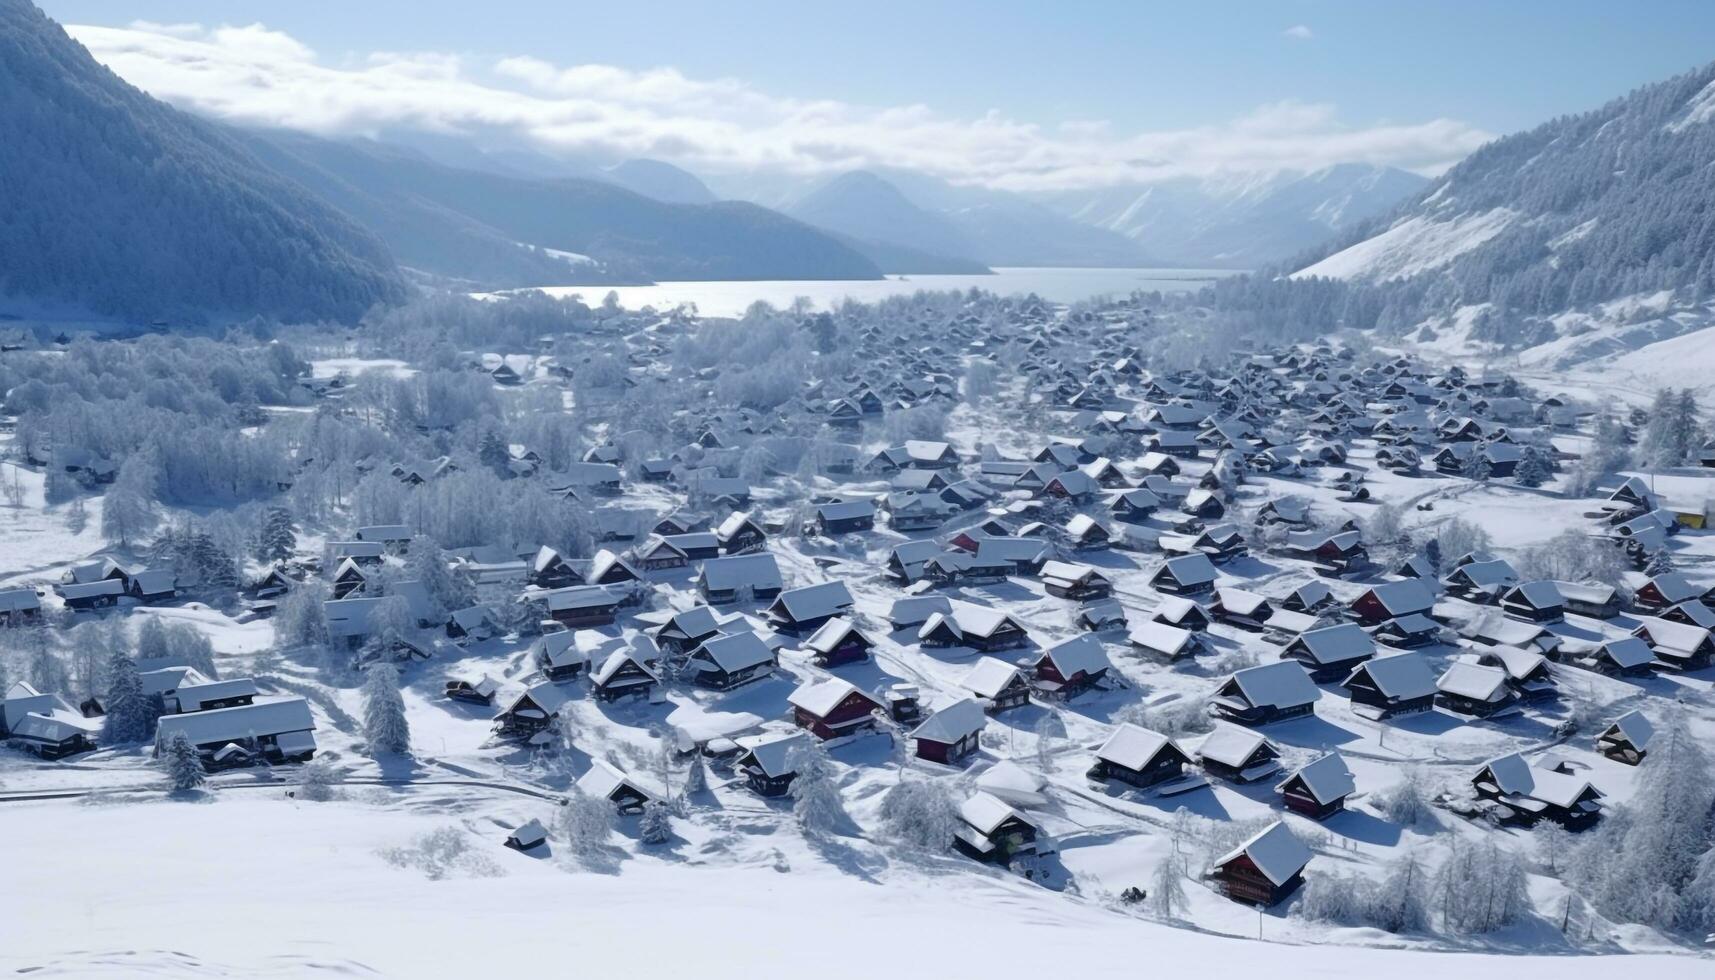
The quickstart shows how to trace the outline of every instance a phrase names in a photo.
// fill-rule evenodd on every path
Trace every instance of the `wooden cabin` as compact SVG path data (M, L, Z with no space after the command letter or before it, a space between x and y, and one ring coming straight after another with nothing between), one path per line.
M1346 799L1356 790L1354 779L1341 756L1335 751L1316 759L1295 771L1275 787L1288 810L1313 819L1322 820L1344 809Z
M1400 715L1420 713L1432 710L1438 689L1435 678L1426 661L1417 653L1400 653L1393 655L1368 659L1356 665L1342 683L1353 705L1369 709L1358 713L1379 720Z
M959 765L980 748L980 736L987 723L987 717L981 704L973 698L964 698L930 713L911 733L916 757L947 765Z
M1089 779L1100 782L1119 781L1140 790L1180 778L1192 759L1170 737L1127 723L1120 723L1097 751L1094 763L1087 773Z
M874 729L875 723L874 713L884 706L875 698L843 679L832 677L802 684L789 695L788 700L793 709L795 724L825 740Z
M1302 885L1304 871L1311 859L1311 852L1282 822L1276 822L1214 862L1210 875L1224 894L1232 900L1255 906L1269 907L1280 903Z

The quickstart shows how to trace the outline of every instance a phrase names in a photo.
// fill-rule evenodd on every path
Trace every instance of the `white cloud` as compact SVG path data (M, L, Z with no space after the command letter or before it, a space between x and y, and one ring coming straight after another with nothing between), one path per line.
M1314 34L1311 28L1306 25L1300 24L1289 27L1282 32L1285 37L1295 40L1310 40L1314 38Z
M765 170L811 175L873 165L910 168L958 181L1022 190L1105 186L1180 176L1313 169L1341 162L1370 162L1434 174L1488 140L1489 134L1457 120L1354 126L1342 122L1334 105L1288 101L1262 106L1235 120L1186 129L1128 133L1104 120L1080 119L1044 128L995 111L973 118L950 117L926 105L874 106L779 96L732 78L695 79L672 68L637 70L601 64L558 65L521 56L478 65L441 52L380 52L332 64L294 38L261 25L212 27L136 23L127 28L68 26L70 33L132 84L184 108L234 122L288 127L326 134L370 134L389 128L417 127L443 132L507 132L546 148L613 157L652 156L711 173Z

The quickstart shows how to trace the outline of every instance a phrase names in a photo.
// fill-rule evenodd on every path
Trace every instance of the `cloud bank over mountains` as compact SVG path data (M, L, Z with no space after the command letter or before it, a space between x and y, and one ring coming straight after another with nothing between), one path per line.
M182 108L234 123L291 128L324 135L369 135L404 127L451 133L504 135L543 150L585 156L660 158L713 174L767 171L810 177L878 166L907 169L961 183L1018 191L1047 191L1109 187L1183 177L1314 170L1341 163L1366 163L1437 175L1491 138L1491 134L1456 119L1352 124L1332 104L1280 101L1222 123L1175 130L1122 132L1101 119L1042 126L994 110L975 118L950 116L923 104L878 106L780 96L734 78L694 79L670 67L639 70L600 64L558 65L527 56L479 60L447 52L374 52L357 56L324 57L290 35L264 26L139 23L124 28L66 25L69 33L127 81Z

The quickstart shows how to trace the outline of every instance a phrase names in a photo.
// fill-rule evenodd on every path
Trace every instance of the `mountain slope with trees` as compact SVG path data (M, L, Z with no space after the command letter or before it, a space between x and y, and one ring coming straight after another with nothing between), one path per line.
M0 296L9 301L81 310L128 320L199 319L208 313L255 314L294 319L355 318L375 303L401 299L404 287L386 247L343 215L262 166L242 145L217 128L171 108L127 85L27 0L0 0Z
M369 141L332 141L297 133L271 131L253 136L270 164L330 198L371 226L406 264L440 276L477 280L491 288L575 281L745 279L871 279L881 276L875 264L829 234L767 209L739 202L686 204L657 200L601 180L521 177L448 166L419 153ZM591 257L600 267L572 270L543 249Z

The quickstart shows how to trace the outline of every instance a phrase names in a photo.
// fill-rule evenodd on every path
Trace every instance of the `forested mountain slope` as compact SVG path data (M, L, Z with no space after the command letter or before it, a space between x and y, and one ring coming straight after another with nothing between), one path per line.
M1527 345L1553 338L1553 329L1539 319L1627 297L1671 292L1676 303L1697 303L1715 286L1715 63L1630 93L1594 111L1552 120L1532 130L1497 140L1472 154L1402 209L1288 265L1299 278L1326 277L1368 287L1370 295L1349 311L1395 331L1464 309L1483 307L1475 339Z
M296 319L355 318L373 304L401 298L404 289L386 247L342 214L264 167L229 134L145 96L100 64L27 0L0 1L0 306L50 305L132 320L196 318L207 313L254 314Z
M867 279L881 275L873 263L828 234L765 208L738 202L687 204L656 200L604 181L513 176L447 166L415 152L368 141L337 142L297 133L256 133L271 164L330 198L376 230L405 264L439 275L477 280L494 287L591 280L587 268L575 280L566 264L525 246L586 255L600 264L599 281L669 279Z

